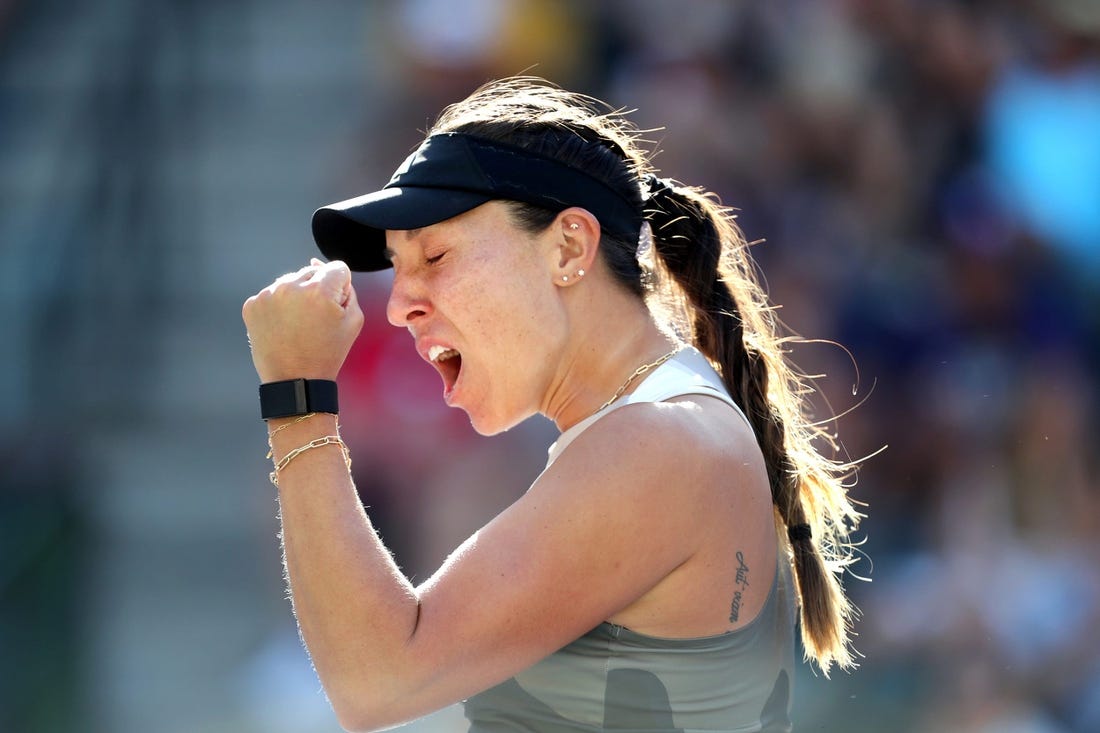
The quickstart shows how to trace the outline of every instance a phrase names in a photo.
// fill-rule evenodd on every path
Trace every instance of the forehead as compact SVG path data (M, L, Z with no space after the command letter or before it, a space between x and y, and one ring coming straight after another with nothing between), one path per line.
M525 234L513 220L507 202L491 201L464 213L433 225L409 230L386 230L385 256L392 262L410 253L415 254L427 248L442 245L458 246L499 240L504 238L513 240Z

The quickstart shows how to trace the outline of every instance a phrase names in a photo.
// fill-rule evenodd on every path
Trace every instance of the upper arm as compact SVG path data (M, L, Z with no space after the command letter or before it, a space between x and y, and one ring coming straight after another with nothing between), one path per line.
M704 510L693 488L702 484L707 465L696 453L707 448L675 423L684 419L668 406L639 405L607 415L578 438L521 498L464 543L418 591L421 606L419 624L407 647L420 690L443 705L498 683L573 640L639 598L694 554L693 524Z

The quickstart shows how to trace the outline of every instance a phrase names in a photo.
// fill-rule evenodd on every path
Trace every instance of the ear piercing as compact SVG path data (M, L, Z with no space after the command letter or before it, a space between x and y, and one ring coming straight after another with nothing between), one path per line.
M574 222L569 224L569 228L571 231L575 231L579 229L579 224ZM577 278L583 277L585 273L584 269L579 269L576 274ZM563 283L569 281L569 275L563 275L561 279Z

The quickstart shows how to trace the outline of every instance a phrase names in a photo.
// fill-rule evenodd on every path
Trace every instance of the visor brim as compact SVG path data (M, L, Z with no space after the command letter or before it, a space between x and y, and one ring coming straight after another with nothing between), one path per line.
M317 246L328 260L343 260L352 271L370 272L390 268L391 264L385 254L385 231L390 230L412 230L436 224L468 211L492 199L484 193L436 188L412 187L393 187L325 206L315 211L312 218L312 233Z

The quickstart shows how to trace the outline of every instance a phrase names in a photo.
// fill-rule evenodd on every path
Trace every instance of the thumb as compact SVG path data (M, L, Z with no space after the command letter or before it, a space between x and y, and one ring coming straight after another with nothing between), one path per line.
M357 298L357 293L349 277L349 283L346 292L346 300L341 304L345 311L345 315L350 314L355 318L357 314L362 315L359 306Z

